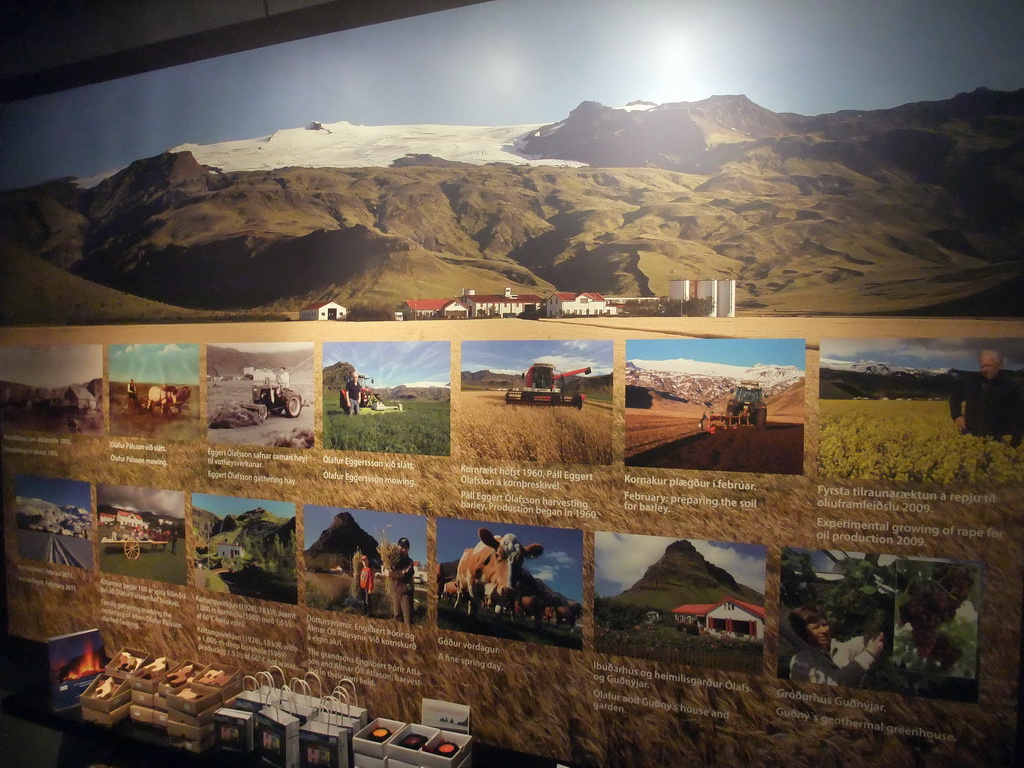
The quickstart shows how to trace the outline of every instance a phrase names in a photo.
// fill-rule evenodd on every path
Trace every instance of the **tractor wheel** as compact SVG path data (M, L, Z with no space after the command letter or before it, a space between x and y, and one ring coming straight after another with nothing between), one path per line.
M767 414L766 410L762 409L755 412L754 417L754 425L756 429L765 429L767 421Z
M284 411L285 415L290 418L295 418L299 416L301 412L302 406L301 398L296 394L290 394L286 397Z
M584 403L583 397L579 394L575 394L572 399L572 405L578 410L582 410Z

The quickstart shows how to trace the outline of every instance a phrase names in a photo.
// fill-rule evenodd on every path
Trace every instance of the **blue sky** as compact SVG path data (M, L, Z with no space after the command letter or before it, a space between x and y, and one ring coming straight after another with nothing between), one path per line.
M514 534L522 545L528 546L536 542L544 546L544 552L540 557L524 560L523 568L557 592L572 600L582 602L582 559L583 533L579 530L446 518L437 518L437 562L441 563L459 560L465 549L474 547L480 540L478 532L481 527L488 528L497 538L509 533Z
M17 496L38 499L62 506L73 506L88 510L92 510L91 493L91 488L88 482L60 478L49 478L24 475L15 475L15 492Z
M822 339L820 346L821 361L832 360L850 363L862 361L871 361L912 368L974 370L978 369L978 354L981 350L993 349L1002 353L1004 361L1003 368L1010 370L1024 369L1024 338L883 338L861 339Z
M373 378L373 387L384 388L400 385L416 385L449 386L451 377L451 347L448 341L420 341L416 342L328 342L323 344L323 366L326 368L339 362L348 362L355 366L359 373Z
M124 382L132 378L142 382L162 383L197 386L199 382L199 346L195 344L136 344L134 345L109 345L108 350L108 368L110 381Z
M751 366L756 364L793 366L800 370L805 370L806 364L805 339L655 339L651 340L628 340L626 346L626 360L657 361L687 359L707 363L716 363L739 366Z
M667 547L680 538L601 532L596 532L595 537L595 594L604 597L613 597L631 587L643 576L647 569L663 556ZM724 569L740 583L764 594L766 549L763 545L685 539L710 563Z
M313 505L303 505L304 542L303 549L308 549L331 523L336 515L342 512L349 512L361 528L379 542L382 529L392 543L404 536L410 540L410 557L415 561L427 564L426 529L426 518L419 515Z
M314 120L372 125L422 123L495 125L558 122L584 99L619 107L637 98L657 102L694 101L720 94L743 94L770 111L818 114L845 109L886 108L913 101L945 99L980 86L1001 90L1024 88L1024 59L1019 50L1024 4L1010 0L859 0L632 0L499 0L226 56L0 106L0 189L67 175L86 176L116 168L187 142L205 143L254 137Z
M607 375L613 371L613 343L609 340L574 340L566 341L538 340L504 340L500 341L464 341L461 348L461 371L471 372L485 370L521 374L535 362L553 362L557 371L562 373L587 367L592 369L591 375Z
M261 507L277 517L287 518L295 516L295 503L287 502L236 497L231 497L198 493L193 493L191 501L193 507L200 508L210 512L221 518L225 517L230 514L237 516L257 508Z

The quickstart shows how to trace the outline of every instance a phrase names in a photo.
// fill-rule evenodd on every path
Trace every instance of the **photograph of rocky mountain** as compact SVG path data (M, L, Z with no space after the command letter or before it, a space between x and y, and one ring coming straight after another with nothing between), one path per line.
M424 16L393 31L402 44L365 46L379 31L360 30L96 87L88 94L70 91L47 105L11 105L11 161L0 179L0 240L5 324L294 318L310 302L339 301L350 308L398 309L405 300L456 298L466 287L498 293L505 287L546 298L556 291L593 291L625 299L666 296L673 278L736 280L736 313L751 315L1019 315L1024 235L1024 83L980 62L946 72L948 58L931 51L934 67L907 66L891 44L857 80L833 48L812 67L776 57L779 49L823 43L802 30L809 18L727 21L704 41L684 31L700 24L682 11L642 10L593 32L624 51L623 28L635 29L627 50L611 69L600 47L571 43L572 8L534 9L545 25L502 0L467 13L481 31L507 29L501 63L485 50L429 46L434 20ZM358 71L385 77L379 89L308 73L351 68L358 49ZM676 47L638 44L650 31L676 28L687 42ZM153 106L156 88L177 94L174 113ZM862 30L864 50L885 39L886 25ZM808 72L818 68L835 76L816 91ZM573 69L555 57L570 44ZM903 72L902 88L892 89L892 71ZM763 70L768 59L780 67L771 78ZM218 83L216 99L202 83Z
M762 670L765 623L765 546L599 532L595 534L595 640L597 651L689 665L757 673Z
M798 474L803 472L805 342L801 339L710 339L674 340L628 340L626 347L625 454L627 466Z
M15 538L19 557L53 564L91 570L94 560L92 536L93 527L91 488L89 483L75 480L17 475L15 479Z
M952 484L977 483L984 485L1024 482L1024 454L1018 449L1024 436L1024 340L1017 338L883 338L879 339L822 339L820 350L820 442L817 465L822 476Z

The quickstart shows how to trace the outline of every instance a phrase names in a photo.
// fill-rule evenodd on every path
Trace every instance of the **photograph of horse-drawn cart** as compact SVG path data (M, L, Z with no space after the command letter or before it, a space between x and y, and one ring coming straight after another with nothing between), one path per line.
M187 583L184 492L177 491L102 484L98 484L96 488L100 570L104 572L182 585Z
M202 436L199 417L199 349L197 344L133 344L129 345L110 345L108 349L111 434L116 435L154 438L164 440L199 440Z

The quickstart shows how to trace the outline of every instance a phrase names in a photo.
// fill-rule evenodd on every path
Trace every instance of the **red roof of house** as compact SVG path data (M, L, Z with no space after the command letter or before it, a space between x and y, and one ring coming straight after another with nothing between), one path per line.
M335 304L336 302L331 301L327 302L323 302L309 305L300 309L300 311L310 311L317 310L329 304Z
M688 604L682 605L672 610L672 613L703 616L707 614L724 603L730 602L763 620L765 616L765 611L764 607L755 605L748 602L738 600L732 597L726 597L718 602L711 604Z
M600 294L596 292L573 293L571 292L557 292L554 294L560 301L573 301L581 296L585 296L596 301L605 301L604 297Z
M537 295L529 294L521 294L509 297L504 295L468 295L463 298L474 303L529 303L538 304L543 303L543 299Z
M718 604L684 604L672 610L672 613L695 615L704 615Z
M411 309L418 311L437 311L449 304L451 300L447 299L416 299L414 300L406 300L405 304Z

